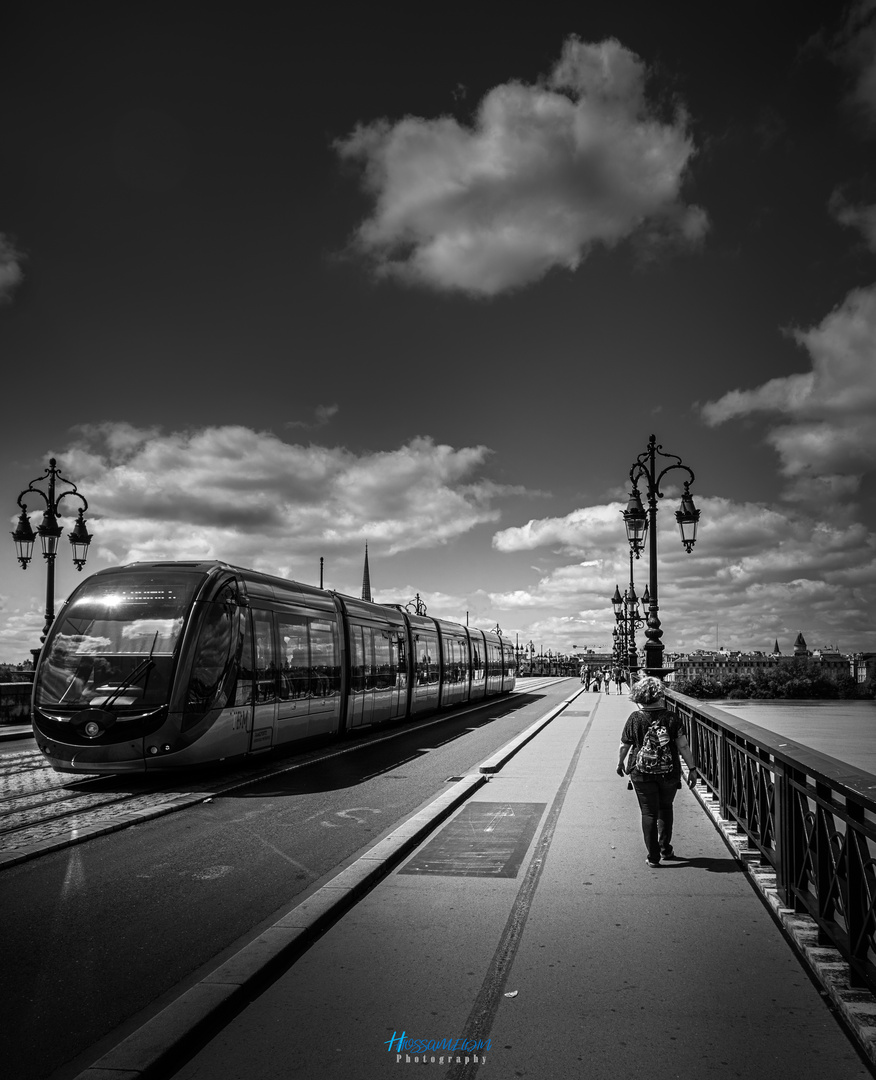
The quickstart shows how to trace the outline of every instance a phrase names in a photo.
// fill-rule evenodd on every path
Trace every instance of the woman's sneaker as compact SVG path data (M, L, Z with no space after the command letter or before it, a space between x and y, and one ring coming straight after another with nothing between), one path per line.
M646 864L650 867L654 868L658 868L660 864L659 861L653 861L650 857L646 857Z

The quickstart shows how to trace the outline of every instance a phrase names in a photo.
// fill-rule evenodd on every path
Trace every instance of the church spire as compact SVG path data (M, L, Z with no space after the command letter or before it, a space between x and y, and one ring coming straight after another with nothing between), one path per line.
M368 555L368 547L366 542L365 551L362 592L362 599L369 602L372 602L370 575Z

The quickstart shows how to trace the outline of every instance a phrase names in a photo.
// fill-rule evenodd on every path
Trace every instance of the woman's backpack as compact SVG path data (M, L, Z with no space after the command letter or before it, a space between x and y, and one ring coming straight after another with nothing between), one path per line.
M663 719L654 719L645 733L642 745L635 758L634 768L640 773L647 776L664 776L672 772L674 764L671 742L668 730Z

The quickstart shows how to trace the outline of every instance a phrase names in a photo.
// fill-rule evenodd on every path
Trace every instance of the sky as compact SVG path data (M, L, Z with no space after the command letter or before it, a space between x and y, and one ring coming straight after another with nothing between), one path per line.
M92 544L81 576L63 539L54 592L59 604L87 573L138 560L213 558L318 585L322 557L325 587L359 596L366 543L375 600L405 604L419 594L431 615L500 629L520 644L562 652L611 648L614 586L627 586L631 566L622 517L634 464L651 437L696 474L691 490L702 517L693 552L682 549L674 517L686 472L666 476L657 520L660 612L667 650L791 648L801 630L810 647L876 650L876 155L876 1L806 5L556 2L522 20L504 5L334 5L301 18L289 4L254 2L236 7L174 2L16 5L0 41L0 348L5 396L0 485L12 531L20 492L45 473L50 456L87 499ZM39 554L23 572L10 539L0 563L0 661L26 660L42 632L47 574ZM638 593L649 580L647 555L633 565ZM62 501L67 533L79 503ZM43 501L24 499L38 526Z

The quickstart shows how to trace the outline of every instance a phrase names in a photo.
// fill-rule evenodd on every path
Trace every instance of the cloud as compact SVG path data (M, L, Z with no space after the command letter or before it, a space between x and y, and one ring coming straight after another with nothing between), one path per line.
M863 236L869 251L876 252L876 204L855 206L849 203L840 190L835 190L832 194L829 201L829 211L838 223L844 226L857 229Z
M564 553L585 555L594 548L598 549L624 535L621 514L626 504L612 503L606 505L577 509L565 516L531 520L522 526L508 528L496 533L492 542L495 549L504 553L548 547L556 548Z
M876 123L876 2L872 0L859 0L850 6L846 21L832 44L832 55L835 61L848 71L852 79L849 101L872 124Z
M844 500L857 490L864 475L876 467L876 424L872 423L876 408L876 285L852 291L816 328L791 331L793 338L808 351L812 364L812 371L774 379L753 390L734 390L702 407L702 417L711 426L759 412L779 417L766 438L779 454L782 472L788 481L786 497L798 500Z
M340 407L336 404L318 405L314 410L312 421L297 420L285 423L286 428L300 428L321 427L329 423L338 412Z
M0 233L0 304L11 302L13 291L22 281L24 276L22 266L24 257L5 234Z
M876 537L861 524L826 522L800 508L779 509L711 496L697 497L702 513L697 544L690 556L683 551L672 512L658 514L658 574L660 613L666 647L672 651L714 647L716 623L722 644L742 649L770 649L777 637L787 650L800 629L812 645L842 643L847 650L876 646L870 613L876 598ZM617 502L578 509L562 517L543 519L495 534L493 547L502 552L560 548L560 555L587 550L588 558L578 562L562 561L540 573L537 580L512 591L491 593L489 599L505 627L519 621L530 638L536 625L553 628L553 643L598 645L610 641L615 621L609 600L617 584L623 592L629 581L629 555ZM634 563L635 586L640 597L651 577L647 556ZM558 619L575 620L563 630Z
M497 522L496 500L509 491L483 474L491 452L484 446L454 448L421 436L394 450L356 454L340 447L289 444L274 435L235 425L172 433L109 423L78 430L75 443L63 453L65 466L88 497L96 553L113 562L156 558L214 558L293 575L312 565L318 555L332 552L359 556L364 542L380 543L385 554L444 545L481 524Z
M679 109L671 123L661 121L645 97L645 63L614 39L591 45L573 36L566 40L560 59L548 77L532 85L513 81L495 87L482 99L470 127L449 116L430 119L409 116L395 123L385 119L361 125L335 145L340 156L362 166L364 186L375 202L373 213L356 231L354 246L371 260L377 274L435 288L491 296L533 283L557 266L574 271L596 242L610 247L644 229L650 229L652 247L661 236L696 245L709 227L704 210L681 202L681 187L694 149L684 112Z

